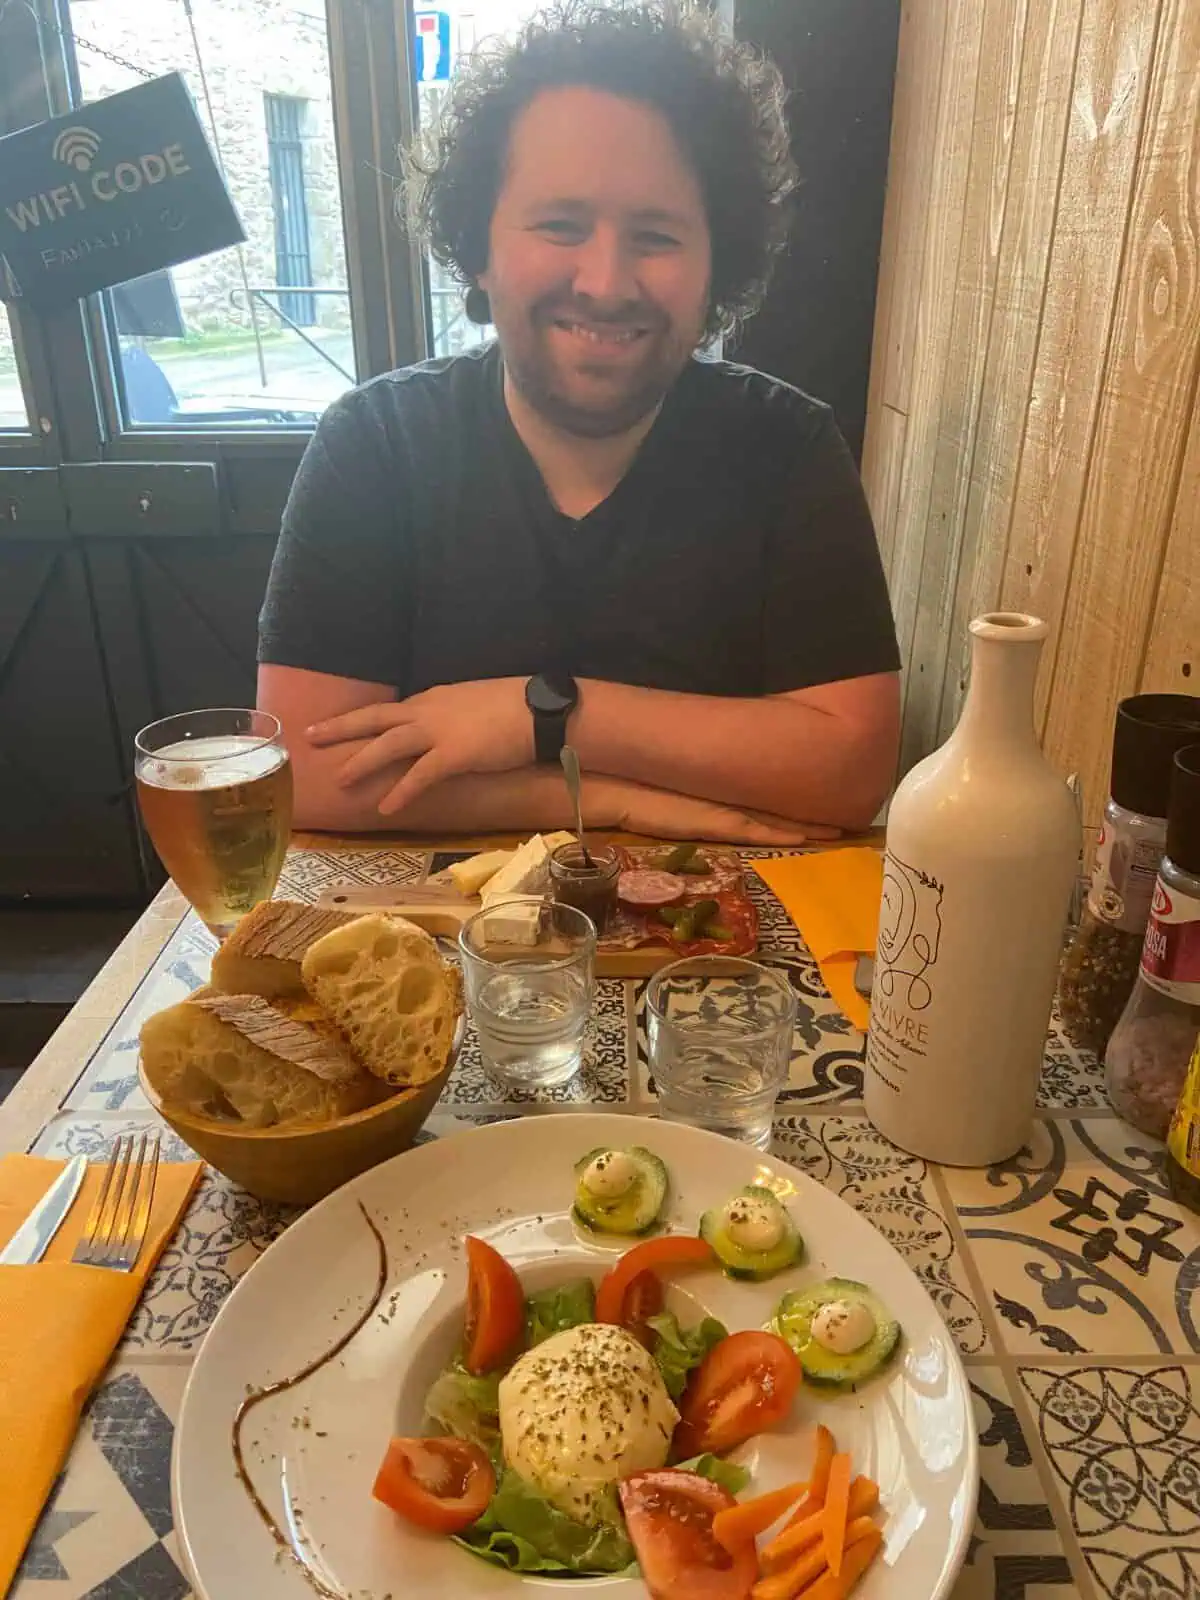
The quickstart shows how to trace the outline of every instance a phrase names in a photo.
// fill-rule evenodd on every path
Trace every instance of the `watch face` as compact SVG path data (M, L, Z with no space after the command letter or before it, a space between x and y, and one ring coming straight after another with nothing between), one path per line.
M577 704L578 690L573 678L566 672L539 673L529 680L526 692L527 703L532 711L547 714L559 714L570 711Z

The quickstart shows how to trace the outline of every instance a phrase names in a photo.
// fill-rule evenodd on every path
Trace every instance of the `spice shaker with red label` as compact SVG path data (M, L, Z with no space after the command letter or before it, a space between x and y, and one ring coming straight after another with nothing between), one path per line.
M1136 984L1111 1040L1105 1057L1107 1089L1114 1110L1139 1130L1164 1139L1183 1086L1200 1022L1200 747L1197 743L1176 753L1167 821L1166 851L1156 881Z
M1089 893L1076 931L1063 957L1058 986L1059 1009L1064 1030L1071 1043L1102 1056L1135 984L1159 865L1164 851L1174 758L1178 750L1200 741L1200 697L1163 693L1131 696L1119 704L1114 729L1109 799L1104 811Z

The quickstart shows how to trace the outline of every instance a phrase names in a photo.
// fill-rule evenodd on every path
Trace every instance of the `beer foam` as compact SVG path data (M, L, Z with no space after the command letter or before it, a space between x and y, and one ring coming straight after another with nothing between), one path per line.
M288 761L287 752L274 745L264 745L257 737L249 735L224 735L180 741L164 748L142 761L138 774L142 781L157 787L178 790L206 790L247 783L267 776Z

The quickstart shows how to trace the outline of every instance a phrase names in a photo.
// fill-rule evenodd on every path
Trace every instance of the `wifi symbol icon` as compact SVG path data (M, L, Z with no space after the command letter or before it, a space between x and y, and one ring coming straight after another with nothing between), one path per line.
M61 131L55 139L52 149L53 159L86 173L93 164L101 142L100 137L87 127L73 126Z

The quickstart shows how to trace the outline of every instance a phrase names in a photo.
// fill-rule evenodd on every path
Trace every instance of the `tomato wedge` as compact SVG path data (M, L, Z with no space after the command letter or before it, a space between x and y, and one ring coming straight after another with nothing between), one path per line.
M595 1316L597 1322L627 1325L623 1313L626 1307L628 1290L642 1272L657 1272L669 1267L691 1265L695 1266L712 1264L716 1258L711 1246L698 1237L687 1235L669 1235L645 1241L626 1252L601 1281L597 1293Z
M649 1348L653 1347L656 1335L648 1326L649 1319L660 1314L664 1306L664 1293L661 1281L655 1273L647 1269L639 1272L626 1288L619 1323Z
M677 1459L687 1459L706 1452L723 1453L787 1417L802 1377L798 1359L784 1340L768 1332L744 1331L730 1335L711 1350L690 1378L681 1401L681 1420L674 1434L673 1449Z
M461 1531L481 1516L495 1490L495 1474L486 1453L476 1444L450 1437L392 1438L372 1491L375 1498L412 1523L437 1533L452 1534Z
M714 1482L689 1472L668 1469L637 1473L619 1485L620 1501L646 1586L655 1600L747 1600L758 1574L756 1550L752 1541L731 1555L717 1542L712 1533L713 1516L736 1505L734 1497Z
M505 1365L516 1353L524 1338L524 1293L514 1269L495 1249L480 1239L469 1235L465 1241L469 1267L463 1360L468 1372L478 1375Z

